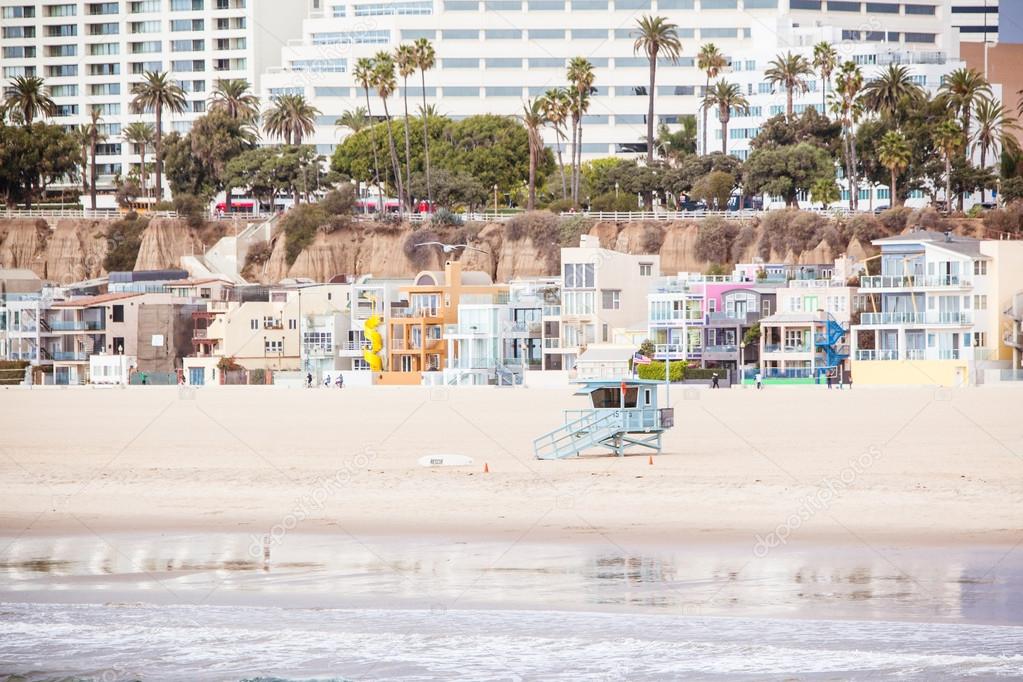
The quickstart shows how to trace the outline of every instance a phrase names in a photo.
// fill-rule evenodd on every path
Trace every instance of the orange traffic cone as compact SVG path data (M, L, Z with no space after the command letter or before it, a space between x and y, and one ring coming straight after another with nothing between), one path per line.
M489 468L488 463L485 463L483 473L489 473Z
M648 459L648 463L649 465L653 465L654 463L652 455L649 455Z

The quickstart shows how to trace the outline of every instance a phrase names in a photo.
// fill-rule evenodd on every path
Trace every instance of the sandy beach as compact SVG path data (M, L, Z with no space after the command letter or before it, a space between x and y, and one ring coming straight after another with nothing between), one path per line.
M538 461L532 456L532 439L562 422L562 409L583 407L585 400L564 389L292 389L241 387L200 389L142 387L125 389L11 389L0 391L4 439L0 448L0 530L6 537L147 530L245 533L288 532L416 536L431 533L454 539L606 542L617 545L685 540L748 542L754 547L801 542L923 544L1016 544L1023 536L1023 431L1019 424L1020 393L1011 389L866 389L672 390L677 426L667 434L664 452L649 465L647 455ZM457 468L421 467L419 457L443 453L472 456L474 464Z

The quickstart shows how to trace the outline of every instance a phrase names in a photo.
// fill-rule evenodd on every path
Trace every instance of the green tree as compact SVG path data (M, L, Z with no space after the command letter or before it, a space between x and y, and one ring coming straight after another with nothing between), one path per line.
M141 121L131 123L122 130L122 140L134 147L134 152L140 156L140 193L143 198L148 197L147 189L148 173L146 165L147 148L155 143L155 131L152 125Z
M6 205L11 206L24 202L30 209L34 200L45 192L48 185L61 179L74 175L81 162L81 148L78 140L59 126L36 121L30 126L0 126L0 195Z
M526 102L523 106L522 121L526 129L529 151L529 165L527 210L534 211L536 200L536 172L545 148L543 143L542 128L546 122L542 100L535 99Z
M840 196L840 190L837 183L834 178L818 178L813 183L810 188L811 201L821 203L825 210L833 203L839 200Z
M877 156L880 162L890 173L890 188L891 206L902 205L897 189L897 178L909 165L912 154L909 144L903 135L896 131L887 131L877 148Z
M33 76L17 76L12 79L6 89L2 108L6 111L15 111L20 114L22 126L30 127L37 116L51 117L55 115L57 110L43 79Z
M945 163L945 191L946 211L951 211L952 197L952 166L953 158L963 146L962 128L956 121L949 119L938 125L934 131L933 136L935 145L940 149Z
M99 142L105 140L106 136L101 130L99 123L101 119L99 108L93 107L90 112L89 120L86 124L91 159L89 175L90 181L90 201L92 210L96 210L97 206L97 190L96 186L97 178L97 146Z
M396 89L395 66L394 61L389 53L382 51L374 56L373 84L382 103L387 124L386 128L392 167L399 200L399 206L403 207L408 205L408 198L404 192L404 188L401 165L398 159L387 101Z
M423 141L425 165L427 198L429 202L433 202L429 148L430 136L428 126L428 119L430 115L426 102L425 72L433 68L435 64L435 51L429 40L425 38L415 40L414 46L416 58L416 64L420 72L421 78L422 100L421 114L423 122Z
M359 58L356 62L353 72L353 77L356 83L363 88L365 99L367 116L372 120L369 90L373 85L374 73L374 63L372 59L366 58ZM373 174L374 183L377 188L378 198L378 212L383 213L384 207L383 193L380 182L379 161L375 131L376 126L372 126L369 135L373 157Z
M684 115L679 117L681 126L679 130L673 131L663 122L658 126L658 130L656 146L660 156L669 163L678 164L683 158L696 152L696 117L691 115Z
M969 158L969 144L972 133L971 128L972 113L976 104L985 99L990 99L992 95L991 87L984 75L974 69L965 67L954 70L951 74L946 75L939 90L939 96L953 114L958 115L963 138L963 142L959 149L963 153L965 158Z
M854 211L858 206L858 190L857 159L855 139L856 126L862 113L863 107L862 97L864 85L864 77L858 66L853 61L846 61L840 66L836 80L836 88L832 95L832 108L842 125L844 141L844 152L846 163L846 177L849 184L850 206Z
M131 108L134 113L155 112L155 183L157 202L163 199L163 133L162 129L163 111L167 109L173 113L184 113L186 101L184 90L165 72L149 72L145 73L141 82L135 83L132 87L133 98L131 102Z
M842 125L819 113L813 108L808 107L801 115L790 117L780 114L769 119L760 127L760 131L750 144L753 149L771 146L787 146L807 142L826 150L833 156L838 156L842 131Z
M675 65L682 50L682 44L679 38L676 24L670 22L666 17L646 15L637 20L638 35L633 46L634 54L642 51L646 55L649 65L649 80L647 130L646 138L647 146L647 163L654 163L654 147L656 72L659 55L663 55Z
M402 93L404 105L404 132L405 154L405 188L411 188L411 150L408 99L408 77L414 74L417 69L416 51L414 45L404 44L398 46L395 51L394 57L398 72L403 80L403 86ZM411 210L411 194L407 196Z
M789 52L785 54L779 54L770 64L764 75L767 82L783 87L786 92L786 117L793 116L793 99L796 89L805 94L808 89L807 77L813 74L813 69L804 56Z
M579 201L579 188L582 158L582 118L588 110L595 77L594 67L585 57L575 57L570 60L567 71L567 78L570 84L570 111L573 129L572 136L572 146L573 150L572 165L571 199L577 205Z
M733 84L721 79L713 86L704 98L704 107L717 107L719 121L721 125L722 143L722 153L727 154L728 124L733 110L746 114L750 109L748 101L737 84Z
M225 190L229 211L232 186L228 182L227 164L234 158L255 146L255 137L245 120L233 117L223 110L214 110L196 120L186 136L168 137L166 167L167 178L174 193L184 193L196 196L207 202L217 193Z
M703 93L705 98L710 89L711 80L717 78L723 69L727 67L728 62L727 58L717 47L714 43L705 43L701 47L697 57L697 68L705 74L706 79ZM701 102L703 133L701 152L705 155L709 153L707 139L708 108L705 103Z
M315 130L315 117L321 113L318 109L311 105L303 95L288 95L274 96L271 106L264 114L263 129L268 136L282 138L286 145L301 145L304 136L312 134Z
M866 106L870 109L879 113L883 117L898 122L903 113L918 103L923 98L924 92L920 86L914 82L907 67L891 64L879 76L866 85L863 92Z
M567 183L563 161L561 144L565 137L564 126L570 115L570 94L565 88L552 88L547 90L541 99L545 119L554 129L555 135L557 159L560 173L563 200L568 198Z
M807 143L802 143L794 146L758 149L753 151L744 165L744 190L756 194L763 193L784 198L788 206L798 206L798 192L808 191L818 179L834 178L834 164L832 159L823 149Z
M838 66L838 54L834 47L829 43L825 41L820 41L813 48L812 66L816 69L820 76L822 84L822 105L821 114L827 110L827 105L826 100L831 79L831 75Z
M732 191L735 187L735 177L729 173L718 171L713 171L697 181L692 190L692 196L705 202L709 208L723 210L727 207Z

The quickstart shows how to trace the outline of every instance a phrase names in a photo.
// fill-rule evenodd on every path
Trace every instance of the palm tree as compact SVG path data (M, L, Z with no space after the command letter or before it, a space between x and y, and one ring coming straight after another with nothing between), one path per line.
M71 134L76 144L80 150L80 155L82 186L82 198L89 192L89 157L90 135L88 124L81 124L72 130Z
M122 132L122 137L125 142L134 145L140 157L140 166L141 194L143 198L147 198L147 185L148 175L146 165L146 159L147 147L153 143L155 135L154 127L147 123L137 121L126 126Z
M812 64L820 75L822 83L822 114L825 113L827 107L826 103L827 93L831 75L837 67L838 63L838 54L834 47L829 43L825 41L821 41L814 46Z
M1019 152L1019 144L1015 134L1021 130L1015 117L1011 116L1004 108L1002 104L994 100L983 99L976 105L975 116L977 129L973 140L980 152L980 167L985 168L987 164L988 153L1007 149L1015 153ZM981 202L986 200L986 189L982 188Z
M218 80L209 101L209 111L221 110L232 118L248 123L253 123L259 119L259 98L250 91L250 83L244 79L230 79L228 80Z
M971 133L971 122L972 110L978 102L992 97L991 85L981 73L971 68L964 67L956 70L946 76L939 90L939 95L952 112L959 117L964 141L961 150L969 157L969 140Z
M646 15L637 20L638 35L633 46L634 54L642 50L646 54L649 64L649 80L647 130L647 163L652 164L654 160L654 128L656 71L658 55L662 53L673 63L677 63L678 57L682 50L682 45L677 32L677 25L669 22L666 17Z
M808 88L806 77L814 73L810 63L802 56L789 52L783 55L778 55L770 64L764 75L767 82L785 87L786 93L786 116L790 118L793 114L793 100L795 91L798 90L802 93L807 92Z
M286 145L301 145L304 136L311 134L315 131L315 118L321 112L309 103L303 95L281 95L273 98L271 107L264 114L264 132L271 136L282 138Z
M945 175L946 179L945 190L946 212L950 212L952 199L951 185L952 159L962 148L964 144L962 129L954 119L948 119L938 124L933 133L933 142L940 149L945 160Z
M567 77L571 85L570 90L570 112L573 126L571 196L573 202L578 203L579 185L581 165L582 133L582 119L589 107L589 97L592 91L595 76L592 64L584 57L575 57L570 60L567 73Z
M881 75L867 84L864 90L865 104L872 110L879 112L882 116L892 120L897 120L900 116L905 114L911 106L920 102L924 96L924 91L912 78L907 67L891 64Z
M97 194L96 190L97 174L97 146L99 142L106 139L106 135L101 132L99 125L101 117L99 108L93 107L90 112L89 120L86 124L91 160L89 176L90 178L90 199L92 211L97 209Z
M717 107L718 113L718 119L721 125L722 143L722 153L727 154L728 124L733 110L742 113L748 113L750 105L747 99L743 96L739 86L720 79L711 88L704 97L703 104L704 108Z
M833 112L837 115L843 129L843 140L846 164L846 175L849 186L850 200L850 208L855 210L858 205L858 186L856 174L857 167L855 141L855 128L862 112L862 95L864 87L864 78L858 66L853 61L846 61L839 66L835 89L831 96Z
M901 205L896 186L897 178L908 166L912 155L911 149L905 137L899 132L890 130L883 136L878 145L877 151L878 159L882 165L890 171L890 197L892 206Z
M372 59L366 58L359 58L356 62L353 72L354 80L364 89L366 104L366 115L372 122L372 116L370 106L369 90L372 85L373 79L374 63ZM380 185L379 163L376 140L375 127L369 131L374 163L374 182L377 188L378 196L378 209L381 214L384 210L383 194Z
M411 156L410 133L408 104L407 89L408 77L414 74L417 68L415 48L411 45L400 45L395 51L395 60L399 74L403 79L404 123L406 178L405 188L410 192L411 188ZM411 197L407 197L410 203L411 209Z
M335 122L335 126L348 129L356 133L372 124L368 116L366 108L359 106L354 109L344 111L341 116Z
M544 111L544 105L541 100L537 99L524 103L521 117L527 133L529 148L529 172L527 210L534 210L536 194L536 171L542 154L545 149L542 136L542 129L546 122Z
M554 128L556 139L556 150L560 172L562 189L562 200L568 197L567 186L562 154L561 141L565 137L563 125L569 117L570 105L570 97L567 91L561 88L552 88L547 90L540 100L543 106L545 119Z
M162 200L162 116L165 108L174 113L182 113L185 109L186 98L183 90L175 81L171 80L167 72L145 72L143 81L133 84L131 107L135 113L150 111L155 112L155 180L157 201Z
M717 77L727 65L727 59L713 43L707 43L702 45L697 57L697 67L706 74L704 93L704 98L709 91L711 80ZM703 154L708 154L707 143L707 128L708 112L706 107L701 106L702 110L703 134L702 140L703 144L701 150Z
M31 76L18 76L12 79L6 91L3 103L4 110L11 110L20 112L23 125L29 128L36 116L41 114L46 117L50 117L56 114L57 109L42 78Z
M389 52L381 51L374 56L373 84L383 104L391 160L399 202L399 206L404 206L407 200L404 193L401 166L398 159L387 101L396 89L395 63Z
M424 134L424 154L428 200L432 206L432 191L429 149L429 133L428 122L430 115L426 103L425 72L433 68L435 64L435 51L429 40L425 38L420 38L415 41L414 46L417 67L421 73L422 105L422 114Z

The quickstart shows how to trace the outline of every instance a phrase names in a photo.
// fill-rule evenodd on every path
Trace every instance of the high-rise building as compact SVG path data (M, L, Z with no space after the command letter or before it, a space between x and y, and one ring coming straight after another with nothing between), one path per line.
M995 42L999 40L999 0L951 0L951 25L959 30L962 40L972 42Z
M258 89L260 75L278 60L282 46L299 36L306 0L146 0L35 2L4 0L0 5L0 63L4 88L17 76L43 77L58 110L53 122L71 128L87 121L93 108L101 114L100 128L106 139L98 146L98 187L106 191L113 187L115 176L125 177L141 162L136 150L120 138L124 126L135 120L155 121L152 112L140 116L131 112L132 88L148 71L169 72L187 93L186 113L164 115L164 131L187 131L194 120L206 111L207 101L218 80L245 79Z
M524 100L542 95L549 88L566 85L566 67L571 57L584 56L593 64L596 77L589 110L584 118L583 157L618 155L630 157L645 153L649 68L646 56L634 49L637 19L646 14L664 16L676 24L684 48L677 62L662 58L657 72L656 107L658 121L674 126L684 114L697 114L706 76L695 64L700 45L713 41L726 56L757 47L784 50L786 27L823 24L868 37L881 32L886 42L948 50L949 0L894 0L875 2L824 0L435 0L321 0L303 26L301 40L284 48L279 67L263 75L263 93L267 98L288 93L303 93L322 113L312 140L322 154L329 154L345 133L333 125L342 112L365 104L364 94L351 75L357 59L423 38L433 42L437 63L425 76L425 93L419 72L403 82L389 105L392 114L403 109L403 97L408 94L410 110L415 112L425 97L439 112L455 119L480 113L520 114ZM371 92L370 109L375 117L383 113L382 102ZM554 134L547 130L545 143L554 146Z

